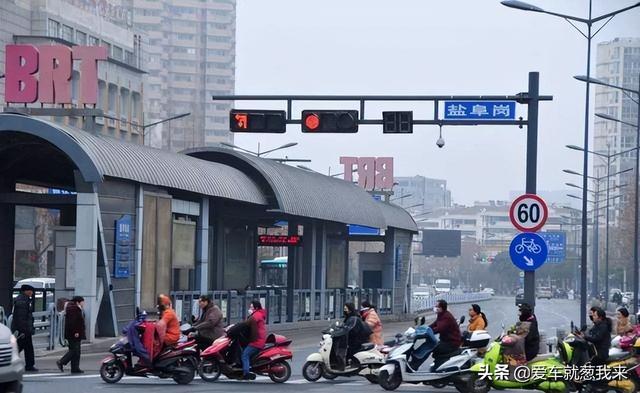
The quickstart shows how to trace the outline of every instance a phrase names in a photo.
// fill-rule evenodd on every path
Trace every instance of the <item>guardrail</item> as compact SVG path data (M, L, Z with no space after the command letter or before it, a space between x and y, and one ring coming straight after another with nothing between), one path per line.
M448 304L452 304L469 303L477 301L489 300L493 297L489 294L480 292L481 293L474 293L452 294L451 293L435 295L423 295L413 296L412 301L412 311L417 313L431 310L436 304L437 300L442 299L446 300Z
M294 303L293 322L303 321L324 320L341 316L343 304L350 301L359 306L361 301L368 300L377 305L379 314L388 315L392 313L392 289L332 289L322 290L298 289L294 292ZM214 303L220 307L227 323L235 323L245 319L248 302L255 299L260 301L268 311L267 316L267 324L274 324L287 322L287 289L270 289L268 290L248 290L242 293L235 291L212 291L207 293L212 299ZM189 321L192 315L198 315L197 300L202 293L198 291L172 291L171 294L176 312L183 322Z
M66 342L63 337L64 333L64 314L57 312L54 303L49 303L47 311L41 311L33 312L34 324L33 344L35 349L45 348L47 350L53 350L57 345L66 346ZM0 321L5 325L9 327L11 326L13 315L5 316L4 309L0 308Z

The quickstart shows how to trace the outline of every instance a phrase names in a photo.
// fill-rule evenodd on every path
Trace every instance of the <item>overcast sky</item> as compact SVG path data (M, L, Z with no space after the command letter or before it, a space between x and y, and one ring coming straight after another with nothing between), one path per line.
M582 154L564 148L566 144L583 145L585 86L571 77L586 73L586 40L564 20L547 15L510 9L493 0L421 1L339 0L306 1L296 0L238 0L237 27L236 94L443 94L504 95L527 91L528 71L540 71L541 94L554 95L554 101L541 103L539 131L538 190L565 189L564 182L578 180L560 172L564 168L582 169ZM255 151L259 142L263 151L290 142L299 142L298 146L270 155L312 159L309 167L326 174L330 166L332 173L342 172L339 156L394 156L395 176L423 176L447 179L454 202L469 204L476 200L508 199L510 190L524 189L526 129L509 126L445 127L443 133L446 144L442 150L436 147L438 126L416 126L413 135L382 135L381 126L361 126L359 133L351 135L330 134L316 135L302 134L298 126L290 126L286 134L236 135L235 144ZM640 8L614 18L594 39L592 65L594 75L596 43L619 37L640 37ZM588 0L532 0L534 4L551 11L584 17L588 15ZM424 118L432 112L429 104L403 104L386 103L367 106L367 118L380 118L382 109L414 110L414 118ZM634 0L594 0L594 17L633 4ZM301 109L344 108L340 103L304 103L293 108L295 118L299 118ZM262 102L236 102L236 108L274 108L278 105ZM526 105L519 110L526 118Z

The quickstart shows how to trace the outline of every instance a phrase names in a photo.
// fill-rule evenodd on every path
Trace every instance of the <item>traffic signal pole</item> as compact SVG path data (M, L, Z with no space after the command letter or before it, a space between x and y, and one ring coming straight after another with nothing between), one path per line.
M527 125L526 172L526 194L536 194L537 188L537 150L539 101L552 101L553 96L539 94L539 72L530 72L528 76L528 92L511 95L497 95L475 96L468 95L452 96L440 95L436 96L418 95L405 95L401 96L385 95L370 95L366 96L348 95L223 95L212 97L214 101L280 101L286 103L286 114L281 114L283 125L295 124L304 126L302 117L294 118L292 114L293 101L349 101L359 103L360 110L357 116L357 125L383 125L394 122L392 117L371 119L365 118L365 107L367 102L376 101L401 102L399 101L428 102L433 102L433 117L429 119L416 119L411 116L400 120L411 124L403 124L403 129L398 131L384 133L412 133L414 125L462 126L479 125L516 125L521 128ZM514 101L528 106L526 120L521 119L472 120L441 119L439 112L440 104L444 105L446 101ZM535 307L535 273L527 271L524 278L524 301ZM243 110L248 113L255 113L260 110ZM316 123L311 122L305 127L314 126ZM288 309L292 308L293 304L288 304ZM581 271L583 277L586 271ZM252 132L250 129L243 132ZM339 129L335 133L341 133Z

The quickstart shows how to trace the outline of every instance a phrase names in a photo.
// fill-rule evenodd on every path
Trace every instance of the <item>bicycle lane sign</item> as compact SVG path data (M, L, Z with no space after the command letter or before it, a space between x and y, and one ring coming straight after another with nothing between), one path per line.
M513 264L518 268L524 271L534 271L543 265L547 258L548 252L547 244L541 236L535 233L527 233L519 233L512 241L509 248L509 253Z

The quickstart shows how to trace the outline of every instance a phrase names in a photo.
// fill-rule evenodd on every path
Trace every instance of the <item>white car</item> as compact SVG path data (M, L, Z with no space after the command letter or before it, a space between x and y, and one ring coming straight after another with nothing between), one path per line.
M492 288L487 288L489 287L482 289L482 293L487 293L491 295L491 296L495 296L495 290Z
M23 376L25 369L25 363L18 353L18 348L16 339L11 332L9 328L4 325L0 324L0 391L7 392L21 392Z

